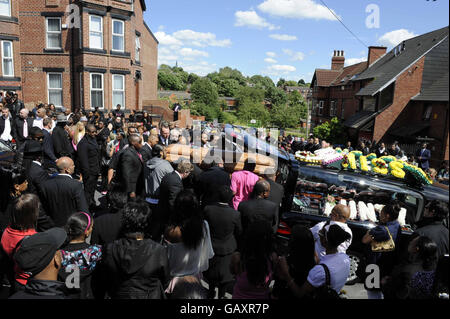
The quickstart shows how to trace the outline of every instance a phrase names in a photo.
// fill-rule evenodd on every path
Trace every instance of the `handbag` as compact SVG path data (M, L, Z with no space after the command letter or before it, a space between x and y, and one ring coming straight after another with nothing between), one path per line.
M371 244L371 248L372 252L390 252L394 250L395 250L395 244L392 237L391 233L389 231L388 227L385 226L386 229L389 235L389 239L385 241L378 242L376 241L372 241Z

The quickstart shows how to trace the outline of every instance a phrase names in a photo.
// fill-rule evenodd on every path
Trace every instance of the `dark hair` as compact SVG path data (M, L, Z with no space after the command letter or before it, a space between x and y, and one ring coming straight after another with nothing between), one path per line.
M243 170L249 171L252 172L254 171L256 167L256 163L254 162L255 163L250 163L248 159L244 162L244 165Z
M223 203L230 203L234 195L233 192L229 186L225 185L220 185L217 191L219 201Z
M419 258L422 260L422 265L425 271L426 270L432 270L436 264L438 259L437 252L437 246L435 242L428 237L426 236L420 236L417 243L418 253Z
M270 189L270 184L265 180L259 180L254 186L253 190L250 197L252 198L256 198L260 195L262 194L269 189Z
M174 225L179 226L181 231L183 244L189 249L195 249L200 243L203 237L203 225L204 223L200 208L199 203L194 193L190 190L182 190L177 196L175 200L175 211L177 212L172 220Z
M14 167L11 171L11 173L10 192L14 193L16 191L15 190L14 186L23 184L27 179L26 173L24 168L19 167Z
M264 283L266 277L269 272L269 268L268 263L270 255L273 251L273 239L272 228L268 222L261 220L257 220L250 224L246 232L242 254L243 265L247 273L247 277L249 282L254 285L259 285Z
M37 220L39 215L40 203L38 196L30 193L31 194L25 194L16 199L14 203L14 208L11 215L11 228L18 230L23 231L36 228L37 224Z
M287 260L289 267L289 271L292 277L296 279L299 284L303 283L306 279L310 270L315 266L315 243L313 235L309 228L301 225L295 225L291 231L291 237L288 245L289 249L289 255L287 256Z
M111 211L111 213L115 213L119 211L124 208L128 200L128 197L126 193L121 191L119 186L117 186L107 193L107 199L109 207Z
M161 158L161 154L160 154L164 149L162 145L158 144L157 144L153 146L152 151L152 157L156 157Z
M91 227L92 223L92 218L90 215L90 220L86 214L88 213L78 212L73 214L68 218L68 219L65 226L65 230L67 234L67 238L66 242L69 242L79 237L84 234L88 227Z
M401 209L401 207L398 201L393 202L395 203L385 205L382 210L385 214L389 215L389 221L393 221L398 219L399 213Z
M149 207L145 201L141 200L135 200L137 201L128 202L125 206L123 210L122 218L123 232L124 234L135 233L144 233L147 229L151 215L151 211Z
M449 213L448 212L448 204L442 201L434 200L430 202L429 210L433 212L433 216L434 220L439 221L446 219Z
M336 248L343 242L351 238L351 235L344 230L339 226L335 224L334 224L332 225L331 225L326 233L326 238L328 247L331 248Z

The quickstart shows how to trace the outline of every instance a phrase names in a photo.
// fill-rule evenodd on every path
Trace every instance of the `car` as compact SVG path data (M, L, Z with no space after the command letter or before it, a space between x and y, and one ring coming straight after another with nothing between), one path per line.
M8 146L4 141L0 140L0 166L9 166L15 162L15 152L12 147Z
M444 189L430 185L412 185L397 179L384 178L343 170L326 168L319 166L298 165L298 178L294 193L285 195L293 197L293 204L290 210L281 210L279 226L277 233L277 248L279 254L286 254L290 231L293 226L299 224L309 228L320 222L330 220L324 213L324 208L328 195L333 195L341 199L360 201L369 201L383 205L389 203L394 198L400 201L406 210L406 215L400 238L400 250L404 250L418 222L422 221L425 205L432 200L437 200L449 203L449 191ZM365 266L365 258L368 247L361 242L362 237L372 228L377 225L372 222L355 219L347 222L353 233L352 243L347 252L351 259L351 270L346 284L353 284L361 280ZM448 219L445 224L448 228Z

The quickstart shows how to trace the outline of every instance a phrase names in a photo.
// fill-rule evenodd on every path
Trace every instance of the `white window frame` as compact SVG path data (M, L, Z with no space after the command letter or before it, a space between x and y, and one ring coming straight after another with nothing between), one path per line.
M92 92L95 91L101 91L102 93L102 106L98 108L103 109L104 109L105 105L104 92L105 85L104 87L104 74L102 73L90 73L90 105L91 109L94 109L94 107L92 104ZM95 88L95 90L92 86L93 81L92 79L94 75L99 75L101 76L102 88L100 89Z
M141 49L141 45L140 36L138 35L136 35L135 42L135 60L136 62L140 62Z
M47 17L46 20L46 48L49 49L62 49L62 22L60 17ZM51 47L50 48L48 39L49 34L59 34L60 36L60 46L58 47ZM58 20L59 20L59 32L55 31L49 31L48 28L48 23L49 19Z
M61 100L62 104L63 104L63 74L59 72L48 72L47 75L47 100L49 104L54 102L50 102L50 90L55 91L60 91L61 95ZM50 75L55 75L55 74L60 76L61 78L61 88L59 89L54 88L50 88ZM64 105L57 105L55 103L55 107L61 107Z
M114 93L117 92L121 92L123 95L123 103L120 103L122 109L126 109L126 104L125 106L126 101L125 90L125 75L119 74L112 74L112 83L111 87L112 89L112 93L111 100L114 108L116 107L117 103L113 103L114 97ZM123 89L122 90L116 89L114 89L114 79L116 76L120 76L122 79L122 84Z
M14 54L13 43L14 42L5 40L6 41L1 41L1 45L2 63L2 76L5 77L14 77ZM11 60L12 64L12 74L5 74L5 59L7 59ZM4 57L4 43L6 43L6 42L11 44L11 57Z
M322 116L320 115L323 115L324 101L319 101L318 114L318 115Z
M112 19L111 29L112 33L111 42L111 50L117 52L124 52L125 50L125 22L122 20L116 19ZM113 44L114 46L114 40L113 42L114 36L123 38L122 39L123 45L123 49L121 50L114 49ZM114 24L115 22L119 22L122 23L122 29L123 33L121 34L115 34L114 31Z
M0 16L4 16L11 17L11 10L12 12L11 4L11 0L8 0L8 10L9 8L7 15L0 15Z
M99 49L103 50L103 49L104 43L103 45L104 40L103 33L103 18L102 16L94 15L90 15L89 18L89 48L95 49ZM101 47L93 47L91 41L91 33L100 33L101 35ZM93 17L98 18L100 18L101 22L100 24L101 26L101 31L93 31L91 30L92 20Z
M336 102L337 101L334 100L330 101L330 117L336 116Z

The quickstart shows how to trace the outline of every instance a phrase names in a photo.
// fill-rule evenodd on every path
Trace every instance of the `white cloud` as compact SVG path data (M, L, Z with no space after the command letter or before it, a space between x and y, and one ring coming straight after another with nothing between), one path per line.
M403 41L411 38L417 36L414 33L405 29L398 29L400 30L396 30L389 32L386 33L379 38L378 41L381 44L388 47L393 47L399 44Z
M179 52L182 56L187 57L197 57L201 56L203 57L207 57L209 56L208 52L197 50L190 48L182 48Z
M277 61L275 59L271 58L268 58L264 59L265 62L270 63L277 63Z
M179 41L185 45L191 45L201 47L211 46L218 47L227 47L231 46L231 40L227 39L221 40L217 40L215 34L209 32L207 33L201 32L197 32L192 30L186 29L188 30L182 30L174 32L172 35L175 39Z
M235 16L236 20L234 25L238 27L249 26L247 27L259 29L264 29L266 28L270 30L275 30L281 28L268 22L263 18L258 15L254 10L251 11L236 11Z
M170 45L181 46L182 44L182 42L174 37L174 36L167 34L166 33L162 31L155 32L155 36L158 40L160 45Z
M295 36L283 34L270 34L269 37L276 40L285 41L292 41L297 40L297 37Z
M367 61L367 57L362 57L360 58L353 58L345 59L345 66L353 65L359 63L366 61Z
M266 55L272 58L276 57L276 53L274 52L266 52Z
M275 16L283 17L287 18L304 19L314 19L319 20L323 19L328 20L336 20L335 16L324 6L319 4L312 0L266 0L258 6L258 9L265 13ZM333 9L332 11L336 14L336 13Z
M297 69L293 66L289 65L281 65L275 64L277 65L272 65L263 70L262 73L264 75L275 76L285 76L292 72L295 72L296 70Z
M283 51L286 55L290 56L292 61L302 61L304 59L305 55L304 53L300 52L295 52L289 49L283 49Z
M210 73L217 71L217 65L215 64L211 64L205 61L201 61L201 62L193 64L186 64L182 63L181 65L182 67L185 71L190 73L194 73L200 76L205 76Z

